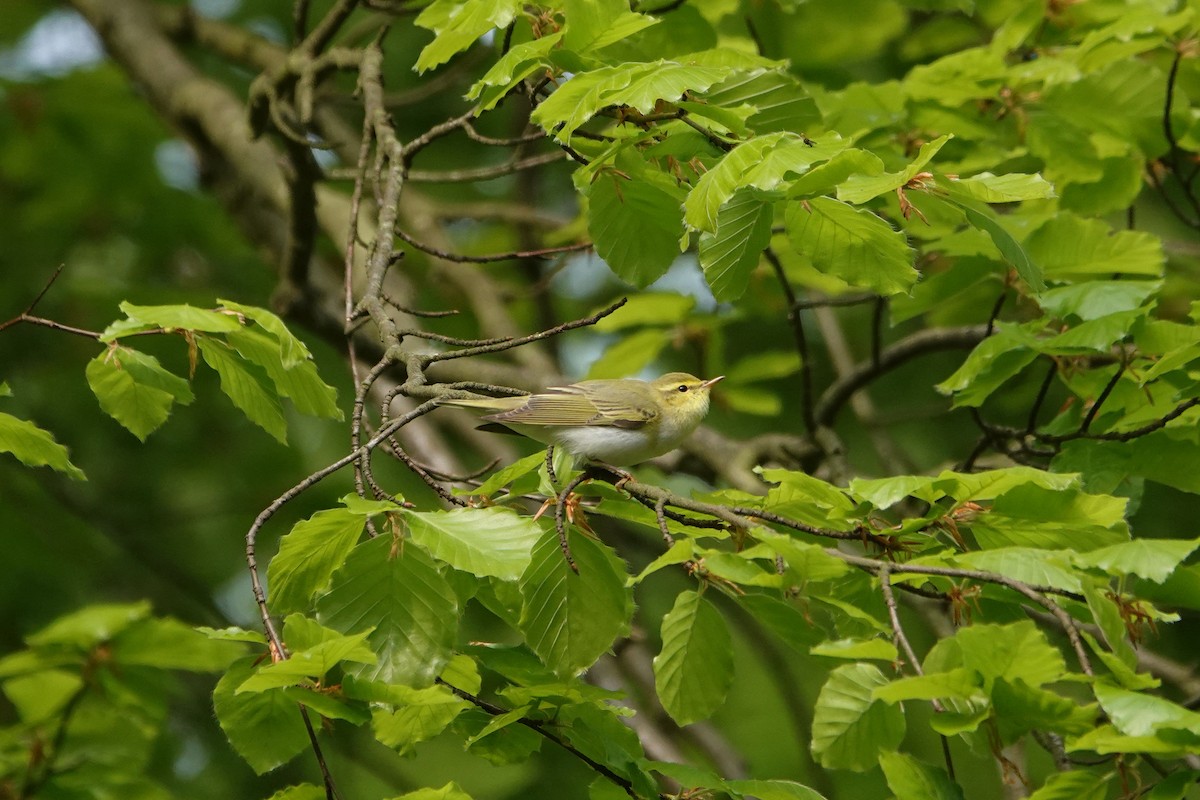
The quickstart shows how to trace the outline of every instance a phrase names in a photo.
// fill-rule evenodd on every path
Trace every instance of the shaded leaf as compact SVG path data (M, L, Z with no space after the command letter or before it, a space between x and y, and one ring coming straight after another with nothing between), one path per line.
M267 578L272 607L277 611L283 613L305 609L309 606L317 592L326 587L333 573L344 561L353 548L364 528L363 518L345 509L329 509L318 512L308 519L295 524L290 532L281 539L279 551L268 565Z
M262 774L288 762L308 745L308 737L295 703L280 688L257 693L236 694L236 689L254 674L257 658L249 657L235 663L217 684L213 694L215 712L221 727L233 747L257 773Z
M873 699L872 693L875 688L889 682L880 670L872 665L854 664L839 667L831 672L820 692L815 706L812 727L812 752L824 767L865 771L875 764L880 751L896 749L905 734L905 721L901 709Z
M730 635L724 619L697 591L687 591L679 594L672 609L664 617L662 623L662 649L653 661L656 691L665 709L678 724L682 725L708 718L723 702L733 680L733 661Z
M898 800L962 800L963 794L961 787L952 780L944 769L924 763L909 755L895 752L881 752L878 759L885 776L888 787Z
M232 347L207 337L196 337L205 362L218 373L222 390L247 417L281 443L286 443L286 427L279 401L267 388L256 367L250 368L235 356Z
M588 537L572 535L569 544L579 572L572 572L561 549L556 532L551 528L534 547L532 559L519 584L523 601L519 626L529 646L545 664L561 676L570 676L589 666L610 647L618 635L627 630L632 612L632 601L626 582L624 564L606 547Z
M448 582L421 548L396 543L388 536L379 536L356 546L333 577L331 590L317 604L318 618L325 624L344 633L369 631L368 640L378 659L378 664L353 669L358 677L419 687L430 684L448 662L458 626L459 611L457 598Z
M625 180L614 175L602 174L592 186L588 194L590 207L588 229L598 254L621 279L639 288L647 286L663 275L679 255L679 240L684 231L679 197L659 186L644 174L633 180Z
M717 219L716 234L702 233L699 244L699 261L716 300L736 300L745 292L751 275L760 262L762 252L770 242L773 207L751 190L739 193L720 209Z

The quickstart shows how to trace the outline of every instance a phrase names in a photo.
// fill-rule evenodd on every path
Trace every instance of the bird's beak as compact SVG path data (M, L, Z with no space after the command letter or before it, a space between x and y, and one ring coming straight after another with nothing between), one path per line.
M700 388L705 389L709 389L719 382L723 380L725 376L719 376L714 378L707 380L702 383Z

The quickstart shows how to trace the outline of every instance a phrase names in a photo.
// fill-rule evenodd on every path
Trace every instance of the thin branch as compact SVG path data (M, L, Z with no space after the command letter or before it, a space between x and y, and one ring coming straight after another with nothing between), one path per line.
M621 300L595 314L559 325L527 336L517 337L492 344L478 346L445 353L424 354L417 357L426 366L438 362L502 351L555 336L568 331L592 325L613 313L627 302L627 297Z
M40 291L20 314L0 324L0 331L21 323L32 324L94 339L99 339L100 333L73 327L58 322L33 315L32 313L57 280L65 268L65 264L60 264Z
M802 394L801 399L801 415L807 432L811 435L816 429L817 423L814 411L813 399L814 395L810 353L800 313L800 306L780 260L771 247L764 249L764 256L771 265L785 297L788 311L788 320L801 363Z
M554 733L546 724L522 716L517 722L532 730L560 747L593 770L623 790L632 800L641 800L630 781L614 772L608 767L596 761L575 747L570 742ZM498 706L438 678L437 683L445 686L454 694L494 717L509 713L509 709Z
M891 624L895 643L903 653L913 671L919 676L924 674L920 661L912 647L904 631L899 619L897 602L892 588L891 579L892 564L884 562L877 573L881 588L881 592L883 596ZM940 704L935 700L933 704L936 711L941 711Z
M450 252L433 247L418 240L400 229L396 229L395 233L398 238L420 251L444 260L459 263L492 263L511 260L519 260L533 258L544 258L560 254L584 251L593 248L592 242L584 242L575 244L528 251L516 251L476 256Z
M308 708L301 704L297 704L304 724L307 735L321 774L327 800L340 800L341 796L338 791L327 763L324 757L322 748L311 720Z
M408 170L407 179L414 183L452 183L475 182L490 180L548 164L565 161L568 154L561 151L555 151L534 156L500 165L461 170L441 171Z
M258 514L246 535L246 558L251 577L252 589L268 639L280 656L286 658L286 648L271 618L265 591L260 579L256 554L256 542L259 531L285 505L323 480L378 447L391 435L413 420L435 409L438 403L431 399L406 414L390 421L366 442L337 460L311 474L280 495Z
M1078 433L1082 434L1086 434L1101 408L1119 382L1124 373L1126 364L1122 362L1111 378L1092 405L1081 424Z
M1049 443L1059 443L1082 438L1094 440L1126 442L1146 435L1163 428L1169 423L1200 403L1200 397L1195 397L1186 401L1159 419L1135 429L1119 432L1109 432L1098 434L1093 434L1081 431L1058 435L1038 433L1037 438L1042 441Z
M867 361L826 389L818 402L814 413L816 424L823 426L831 426L843 404L859 389L889 371L920 355L943 350L972 348L988 336L986 326L967 326L959 328L929 329L920 331L885 348L880 354L878 365Z
M824 307L843 307L875 302L881 299L879 295L871 293L867 294L812 298L798 301L793 306L798 310L805 310ZM781 233L782 229L778 230L772 233Z
M1033 404L1030 409L1025 430L1026 434L1031 434L1036 430L1038 417L1054 378L1058 371L1058 362L1050 358L1050 365L1039 389Z

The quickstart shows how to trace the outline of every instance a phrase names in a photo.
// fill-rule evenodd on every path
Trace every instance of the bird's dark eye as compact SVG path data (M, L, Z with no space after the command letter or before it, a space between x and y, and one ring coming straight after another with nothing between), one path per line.
M688 386L686 385L680 385L676 388L679 392L683 393L688 391Z

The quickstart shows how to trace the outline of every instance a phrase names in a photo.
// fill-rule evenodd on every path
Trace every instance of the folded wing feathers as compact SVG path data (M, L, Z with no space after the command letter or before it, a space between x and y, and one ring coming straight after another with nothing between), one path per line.
M627 404L589 397L574 387L553 387L543 393L527 396L524 403L512 409L485 416L484 419L522 424L566 426L611 426L629 429L639 428L657 417L657 411L648 406L631 410Z

